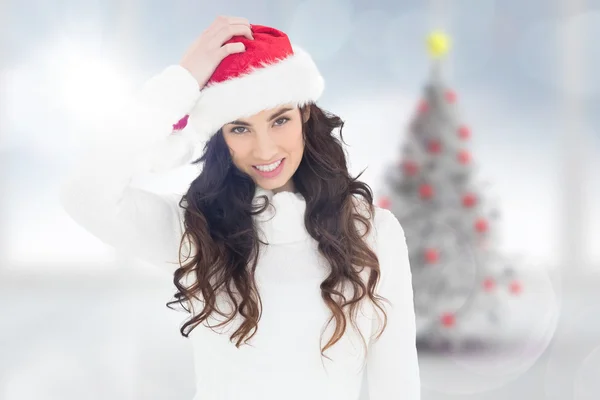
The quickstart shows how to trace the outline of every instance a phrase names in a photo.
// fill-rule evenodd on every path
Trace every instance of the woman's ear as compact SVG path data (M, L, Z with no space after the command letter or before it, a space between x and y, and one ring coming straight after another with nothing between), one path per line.
M309 105L305 105L301 110L303 123L306 123L310 117L310 107Z

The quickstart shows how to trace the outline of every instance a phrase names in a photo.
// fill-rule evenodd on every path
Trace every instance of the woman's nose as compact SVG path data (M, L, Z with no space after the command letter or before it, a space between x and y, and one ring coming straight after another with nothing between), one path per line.
M274 139L269 132L257 132L256 139L254 149L255 157L262 160L269 161L277 155L278 148L277 144Z

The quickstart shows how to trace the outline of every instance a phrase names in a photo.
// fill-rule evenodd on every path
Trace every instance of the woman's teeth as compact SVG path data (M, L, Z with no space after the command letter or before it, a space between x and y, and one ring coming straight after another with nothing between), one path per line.
M257 169L264 172L268 172L272 171L277 168L280 164L282 160L282 159L279 160L271 164L267 165L253 166Z

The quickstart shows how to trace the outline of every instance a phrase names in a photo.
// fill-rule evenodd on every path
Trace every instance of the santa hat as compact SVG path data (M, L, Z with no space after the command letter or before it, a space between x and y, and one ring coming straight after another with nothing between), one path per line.
M174 132L156 155L153 165L155 171L168 169L185 164L198 156L203 149L204 143L225 124L240 118L248 117L261 111L289 103L299 106L316 101L322 94L324 87L324 80L317 67L309 54L298 46L292 44L285 33L274 28L258 25L251 25L253 40L240 36L234 37L225 43L242 42L245 46L245 51L229 55L222 60L203 89L197 102L189 114L174 126Z

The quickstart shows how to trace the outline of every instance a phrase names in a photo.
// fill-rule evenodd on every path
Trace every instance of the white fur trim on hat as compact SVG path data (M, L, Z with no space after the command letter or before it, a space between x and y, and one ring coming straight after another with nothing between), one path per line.
M197 136L194 141L197 144L206 141L224 125L239 118L248 117L264 110L276 107L288 103L302 105L318 99L324 91L324 80L310 55L298 46L292 45L294 54L286 59L254 69L250 73L222 82L205 87L201 92L201 96L191 112L189 120Z

